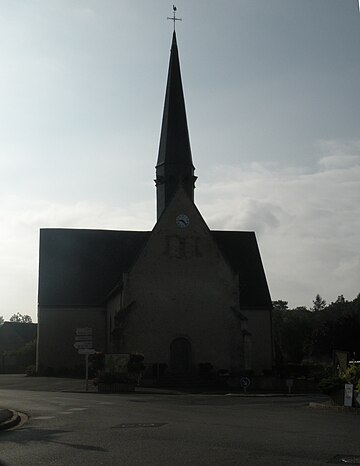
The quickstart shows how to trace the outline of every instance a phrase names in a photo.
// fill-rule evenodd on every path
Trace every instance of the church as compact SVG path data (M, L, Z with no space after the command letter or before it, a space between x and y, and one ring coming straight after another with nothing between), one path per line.
M151 231L118 231L79 229L40 229L40 242L38 305L38 343L37 366L38 374L62 374L83 366L83 358L74 347L77 329L91 328L93 349L106 353L143 353L146 367L161 367L164 373L172 375L197 375L202 368L210 366L215 373L227 372L237 374L247 371L260 375L272 369L272 304L255 234L248 231L211 231L194 203L195 176L189 136L175 30L172 41L156 171L157 222Z

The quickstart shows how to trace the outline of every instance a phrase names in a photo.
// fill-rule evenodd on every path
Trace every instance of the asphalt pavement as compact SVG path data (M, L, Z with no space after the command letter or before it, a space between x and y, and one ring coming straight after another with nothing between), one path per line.
M0 404L26 414L26 422L21 422L16 428L1 432L0 464L10 466L104 466L116 465L133 466L224 466L317 466L333 463L345 463L357 464L360 457L360 447L358 443L358 417L335 411L309 409L309 402L321 401L324 397L307 395L277 397L263 396L236 396L232 394L192 394L128 393L116 394L86 393L73 391L76 381L49 381L53 390L39 390L44 381L25 381L17 383L18 388L0 388ZM20 386L30 384L38 389L27 390ZM61 382L63 391L54 390ZM7 379L8 386L15 382Z
M0 389L11 389L37 391L60 392L83 393L96 393L97 390L90 380L86 387L86 380L78 379L61 378L53 377L27 377L22 374L0 374ZM0 407L0 430L9 429L20 423L21 419L21 415L12 409L12 407L7 406L5 407ZM166 394L180 394L184 392L167 389L163 389L139 387L135 390L139 393ZM290 396L287 394L274 394L270 393L266 394L246 393L227 393L226 396L245 396L252 397L256 396L263 397L280 397ZM317 403L317 407L313 402L312 408L319 408L327 406ZM325 402L327 398L325 396L323 400Z
M58 392L86 392L86 384L84 380L78 379L59 378L53 377L28 377L23 374L0 374L0 389L8 389ZM0 405L0 430L6 430L14 427L21 422L21 415L14 410L10 406L2 407ZM89 381L88 388L89 393L98 391Z

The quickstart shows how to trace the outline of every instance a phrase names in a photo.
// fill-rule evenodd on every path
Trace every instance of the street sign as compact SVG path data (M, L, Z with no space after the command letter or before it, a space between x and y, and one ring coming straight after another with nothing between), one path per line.
M77 328L76 331L76 335L92 335L92 328L86 327L84 328Z
M80 342L75 342L73 346L74 348L79 349L91 349L93 345L93 342L91 341L82 341Z
M241 377L240 382L241 387L245 388L249 387L251 382L249 378L247 377Z
M244 376L240 378L240 385L243 389L244 393L246 393L247 388L250 386L251 382L250 378Z
M92 341L92 335L77 335L76 334L75 339L76 342L81 341Z
M87 355L91 355L96 353L95 349L79 349L78 352L78 354Z

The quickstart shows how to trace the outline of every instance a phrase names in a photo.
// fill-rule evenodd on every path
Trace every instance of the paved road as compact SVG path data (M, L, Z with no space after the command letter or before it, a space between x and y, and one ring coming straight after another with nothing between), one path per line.
M132 465L180 466L187 465L318 465L338 461L337 456L360 455L359 433L360 417L356 415L318 410L308 408L309 397L287 398L244 398L219 395L193 395L135 394L111 395L7 389L0 390L0 405L12 407L29 415L29 421L12 431L0 432L0 461L9 466L27 466Z

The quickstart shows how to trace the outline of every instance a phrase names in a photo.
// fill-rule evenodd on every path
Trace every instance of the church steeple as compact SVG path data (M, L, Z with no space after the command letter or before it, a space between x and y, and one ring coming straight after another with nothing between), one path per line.
M181 183L192 201L194 198L194 185L196 178L193 173L195 169L193 165L190 144L181 76L177 44L175 30L173 34L169 66L165 99L160 140L158 158L156 168L157 208L157 218L159 218L180 183Z

